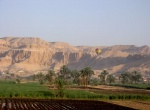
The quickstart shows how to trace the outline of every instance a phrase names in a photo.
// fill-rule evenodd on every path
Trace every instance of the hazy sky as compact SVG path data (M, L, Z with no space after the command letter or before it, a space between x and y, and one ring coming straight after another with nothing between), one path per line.
M135 45L139 46L144 45L150 45L150 0L0 0L0 37L10 36L21 37L38 37L44 40L51 42L59 41L62 42L67 42L73 45L82 45L97 46L123 45Z

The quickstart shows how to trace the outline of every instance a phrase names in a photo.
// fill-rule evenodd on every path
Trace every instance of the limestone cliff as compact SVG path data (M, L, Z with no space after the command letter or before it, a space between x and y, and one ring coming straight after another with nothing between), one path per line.
M111 73L119 73L123 71L134 70L138 70L142 72L142 74L149 75L150 73L150 48L149 46L145 46L137 47L133 45L117 45L109 47L110 46L99 46L95 47L89 46L73 46L67 43L61 42L48 42L43 40L39 38L26 37L22 38L14 37L6 37L0 39L0 70L3 71L16 71L23 70L29 73L36 72L34 71L39 71L51 69L59 70L62 65L66 65L71 69L77 69L79 70L87 66L93 67L92 68L96 71L100 71L104 69L108 69ZM100 55L95 54L95 50L96 48L100 48L102 51Z

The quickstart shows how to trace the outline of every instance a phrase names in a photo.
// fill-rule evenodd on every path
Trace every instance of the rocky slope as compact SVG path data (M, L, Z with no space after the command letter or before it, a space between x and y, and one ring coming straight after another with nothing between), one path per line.
M66 65L71 69L77 69L79 70L87 66L93 67L92 68L96 71L100 71L104 69L108 69L110 73L120 73L124 71L136 70L141 71L142 75L149 76L150 74L150 48L149 46L145 46L137 47L133 45L117 45L109 47L105 46L99 46L95 47L89 46L73 46L67 43L61 42L48 42L43 40L39 38L25 37L26 38L10 37L3 37L5 38L0 38L0 71L7 71L16 73L16 74L21 71L25 71L24 74L32 73L37 71L41 71L51 69L59 70L62 65ZM96 48L100 48L102 51L100 55L96 55L95 50Z

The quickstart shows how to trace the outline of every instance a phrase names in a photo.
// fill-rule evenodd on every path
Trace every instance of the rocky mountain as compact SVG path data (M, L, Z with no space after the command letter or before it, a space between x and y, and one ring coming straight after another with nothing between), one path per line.
M126 45L104 46L73 46L67 43L61 42L48 42L43 40L39 38L27 37L3 37L5 38L0 38L0 71L7 71L12 72L16 74L27 74L50 69L59 70L62 65L66 65L71 69L78 69L78 70L82 69L87 66L89 66L97 72L98 71L102 71L103 69L107 69L111 73L121 73L125 71L137 70L141 72L144 76L150 76L150 47L148 46L143 46L139 47L132 45ZM95 48L100 48L102 52L98 56L95 52Z

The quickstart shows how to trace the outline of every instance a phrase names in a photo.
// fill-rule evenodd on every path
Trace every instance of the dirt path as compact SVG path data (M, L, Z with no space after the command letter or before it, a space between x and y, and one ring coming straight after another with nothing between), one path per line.
M150 101L106 101L108 102L119 105L133 108L140 110L150 110Z
M66 86L66 89L71 89L78 90L76 89L81 90L85 90L96 93L101 94L133 94L146 95L150 95L150 90L139 89L131 88L120 87L112 86L101 85L97 86L89 86L86 88L85 88L82 86ZM53 89L52 87L51 89Z

